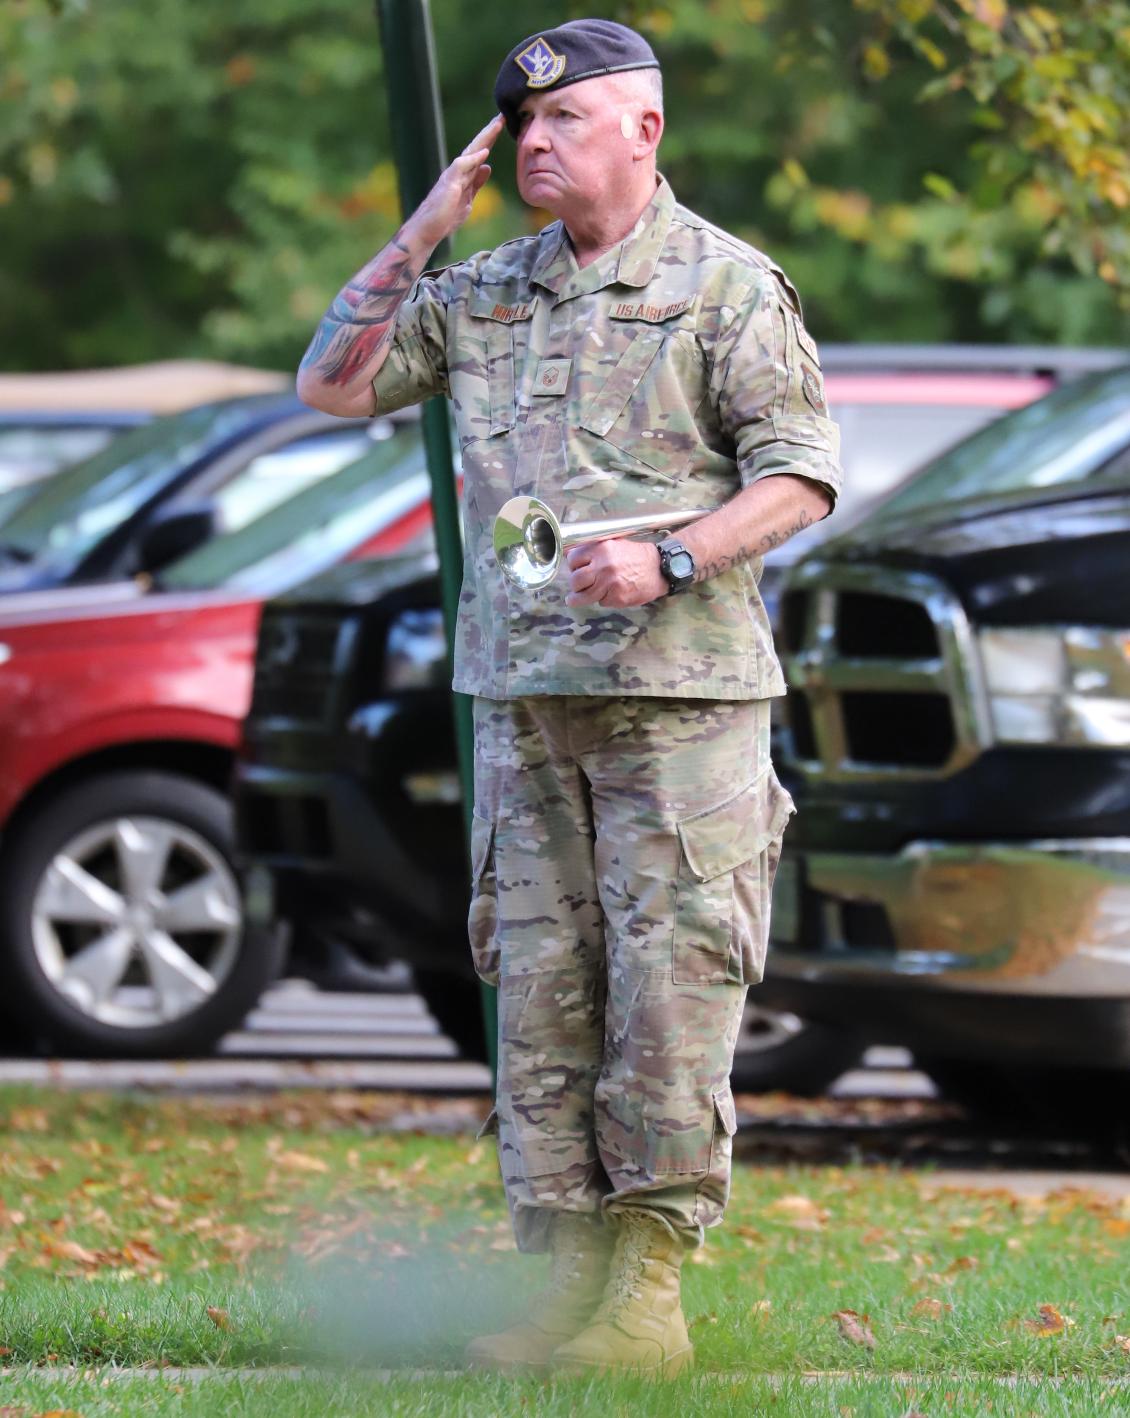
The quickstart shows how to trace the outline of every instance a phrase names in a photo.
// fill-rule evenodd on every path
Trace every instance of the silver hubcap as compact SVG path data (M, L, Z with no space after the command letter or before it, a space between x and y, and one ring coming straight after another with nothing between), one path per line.
M744 1012L736 1045L736 1054L747 1054L765 1052L781 1047L802 1032L806 1026L804 1020L792 1013L772 1011L747 1002Z
M239 887L228 862L210 842L184 825L161 818L132 816L97 824L72 838L51 862L33 899L32 922L34 951L45 976L73 1007L100 1023L129 1028L150 1027L182 1018L206 1003L229 973L238 955L242 917Z

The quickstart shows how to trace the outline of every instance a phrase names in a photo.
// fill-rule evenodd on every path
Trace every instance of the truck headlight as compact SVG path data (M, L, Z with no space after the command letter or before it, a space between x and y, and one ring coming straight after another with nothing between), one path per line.
M998 742L1114 747L1130 745L1130 631L1075 627L1047 627L1028 629L982 628L978 640L995 736Z
M12 650L10 646L0 642L0 665L7 663L12 657Z

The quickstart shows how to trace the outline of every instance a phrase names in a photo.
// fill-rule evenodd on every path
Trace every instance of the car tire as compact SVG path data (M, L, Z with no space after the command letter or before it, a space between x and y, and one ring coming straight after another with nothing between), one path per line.
M488 1062L488 1055L481 989L478 981L448 973L415 969L414 974L416 986L441 1029L459 1048L462 1058L480 1062Z
M823 1093L842 1073L856 1065L862 1057L864 1044L850 1032L760 1005L751 997L747 1001L731 1072L731 1087L734 1092L760 1092L782 1091L802 1096L814 1096Z
M102 775L60 793L20 826L0 857L0 930L9 960L8 1007L62 1052L121 1057L179 1056L202 1053L242 1020L281 968L286 945L282 932L245 930L237 878L232 864L233 824L230 803L217 789L184 776L154 771L123 771Z

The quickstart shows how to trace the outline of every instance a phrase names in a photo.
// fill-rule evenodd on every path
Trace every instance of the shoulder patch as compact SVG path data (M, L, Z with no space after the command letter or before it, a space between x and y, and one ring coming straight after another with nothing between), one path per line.
M821 415L826 414L826 406L823 396L820 379L816 373L809 365L805 364L802 368L802 389L805 397L811 406Z
M808 333L799 317L794 315L793 319L798 343L803 352L819 367L820 361L816 343Z

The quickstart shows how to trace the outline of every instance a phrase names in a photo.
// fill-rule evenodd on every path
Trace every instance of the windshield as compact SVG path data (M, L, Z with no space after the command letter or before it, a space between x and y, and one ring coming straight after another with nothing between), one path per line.
M357 461L275 505L237 529L214 538L160 573L159 582L164 590L194 590L227 587L267 598L336 563L360 544L427 500L428 494L425 454L418 425L405 425Z
M1071 382L1038 400L990 424L936 459L879 506L875 515L885 520L938 504L1053 487L1086 479L1100 473L1130 441L1130 368L1126 367Z
M106 533L133 515L160 489L213 448L261 420L267 399L251 399L196 407L126 432L96 455L52 477L27 500L17 504L0 523L0 545L12 558L75 565Z

